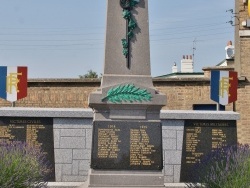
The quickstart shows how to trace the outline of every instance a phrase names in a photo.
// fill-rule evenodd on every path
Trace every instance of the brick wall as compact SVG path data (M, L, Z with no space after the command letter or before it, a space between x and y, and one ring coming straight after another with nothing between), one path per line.
M91 92L96 90L100 85L100 80L96 79L88 80L69 80L59 79L55 80L47 79L43 80L31 79L29 81L28 96L25 98L16 102L16 107L42 107L65 108L88 108L88 97ZM169 78L167 79L154 79L154 85L157 90L166 95L167 99L167 105L163 107L163 109L174 110L193 110L193 104L214 104L216 103L210 100L210 82L208 78ZM241 81L238 90L238 99L236 103L236 111L240 113L241 118L238 122L238 138L240 143L250 143L250 117L248 113L250 109L250 83L247 81ZM0 107L9 106L12 104L0 98ZM226 110L233 110L233 105L231 104L226 106Z
M209 79L199 78L194 79L194 78L185 79L185 78L177 79L169 79L155 80L154 83L155 88L161 92L162 93L166 95L167 99L167 105L162 109L177 110L192 110L193 108L193 104L214 104L214 102L210 100L210 83Z
M52 79L39 80L33 79L29 81L28 88L28 95L27 97L16 102L16 107L42 107L65 108L88 108L88 97L90 93L96 90L100 87L100 80L96 79L97 80L88 81L77 79L79 80L69 80L68 78L66 82L64 79L50 80ZM182 109L193 110L193 104L215 104L209 99L210 91L210 84L209 79L204 78L200 78L196 79L192 78L188 79L183 78L179 79L159 79L154 81L154 85L161 93L166 94L167 100L167 106L164 107L164 109L178 110ZM0 107L9 106L12 104L0 98Z
M245 37L240 39L240 46L241 56L240 60L241 66L241 75L247 77L249 80L250 76L250 36L246 38Z
M100 80L96 79L86 80L75 79L77 80L61 79L47 79L43 80L35 79L30 79L28 86L28 96L25 98L16 102L16 107L30 107L63 108L88 108L88 97L90 93L100 87ZM174 110L193 110L193 104L216 104L210 100L210 82L208 78L169 78L167 79L155 79L154 84L155 88L166 95L167 99L167 105L163 107L163 109ZM238 122L238 134L239 142L244 143L250 143L250 129L248 125L250 122L250 116L247 115L250 108L249 100L250 96L250 84L247 82L241 82L238 91L238 100L236 104L236 111L240 113L241 118ZM11 105L10 103L0 98L0 106L2 107ZM226 107L226 110L233 110L232 103Z
M87 79L83 80L79 79L42 79L44 80L38 79L30 79L28 83L28 96L25 98L20 100L15 103L16 107L31 107L64 108L88 108L88 99L89 93L97 89L100 85L100 80L96 79ZM11 103L4 100L0 98L0 106L11 106Z
M250 84L248 80L250 79L250 35L248 36L241 36L239 35L240 31L248 31L249 33L250 28L243 27L241 23L245 20L250 19L250 17L248 14L248 9L247 4L244 4L242 0L236 0L235 3L236 20L235 39L235 67L238 72L239 76L243 76L247 79L244 83L240 83L239 87L238 88L238 99L236 103L236 111L240 113L241 118L240 119L237 123L238 127L238 134L239 142L245 143L249 143L250 145L250 118L249 114L250 108Z
M236 110L239 114L240 112L240 120L237 121L237 125L238 129L237 128L239 141L241 143L246 143L250 144L250 114L249 116L250 108L250 83L240 83L238 89L238 99L236 103Z

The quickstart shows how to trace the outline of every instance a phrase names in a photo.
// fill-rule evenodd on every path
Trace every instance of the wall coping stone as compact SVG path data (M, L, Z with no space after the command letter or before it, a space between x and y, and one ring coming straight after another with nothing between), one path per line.
M71 84L99 84L101 83L101 79L99 78L93 78L75 79L61 79L63 78L54 79L46 78L42 79L30 78L32 79L28 79L28 83L31 84L66 84L64 83ZM210 78L204 77L175 77L173 78L159 77L152 78L154 84L161 82L180 82L178 83L185 82L210 82ZM214 70L218 70L222 69L221 67L217 69L213 67L204 67L203 70L206 71ZM239 81L244 81L247 79L244 77L238 77Z
M18 107L3 107L1 108L0 109L0 116L6 116L25 117L43 117L68 118L93 118L93 113L92 109L76 108L38 108Z
M97 83L101 82L101 79L99 78L80 78L82 79L78 78L79 79L71 78L32 78L27 80L29 81L27 82L32 83L84 83L89 82L87 83L91 82L96 83L97 81Z
M212 67L203 67L202 70L205 71L217 70L226 71L234 70L234 67L226 66L214 66Z
M75 79L70 79L57 78L59 79L53 78L55 79L47 78L43 78L39 79L35 78L30 78L32 79L28 79L28 83L49 83L47 84L52 83L56 84L65 83L72 83L70 84L77 83L99 83L99 84L101 83L101 79L99 78L93 78ZM176 81L183 82L181 81L194 82L209 82L210 80L210 78L200 77L188 77L170 78L161 77L163 78L152 77L153 83L156 82L171 82Z
M37 108L17 107L1 107L0 110L0 116L7 117L42 117L68 118L93 118L93 110L89 108ZM218 120L238 120L240 117L239 113L230 111L204 111L182 110L161 110L160 118L163 120L166 119L181 119L186 120L184 119Z
M210 120L239 120L240 116L240 114L236 112L230 111L212 111L186 110L163 110L162 109L160 118L163 119L180 119L187 120L185 119Z

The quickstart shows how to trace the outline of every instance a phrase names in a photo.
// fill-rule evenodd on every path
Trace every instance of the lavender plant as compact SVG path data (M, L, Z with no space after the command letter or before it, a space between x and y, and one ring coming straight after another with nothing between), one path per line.
M40 148L29 146L28 144L19 142L11 142L9 143L2 141L0 143L0 187L3 188L44 188L48 186L46 181L51 171L47 161L45 155Z
M187 187L192 188L204 187L213 188L250 188L250 149L248 145L238 145L219 149L213 152L205 158L198 164L194 170L194 174L198 174L196 178L197 182L190 183L186 183Z

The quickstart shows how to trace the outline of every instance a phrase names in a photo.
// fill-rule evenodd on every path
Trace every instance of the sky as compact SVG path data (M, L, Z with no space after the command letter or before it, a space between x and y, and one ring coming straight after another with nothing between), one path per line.
M104 58L105 27L106 19L106 0L0 0L1 4L0 9L0 66L28 66L28 78L79 78L79 75L84 75L90 70L96 71L99 75L103 72ZM225 59L225 46L229 40L234 41L234 26L229 23L235 15L231 13L230 9L234 9L234 0L183 0L179 1L171 0L149 0L150 57L151 65L151 73L153 77L168 74L172 72L172 67L175 61L180 72L181 55L190 55L194 54L194 72L202 72L203 67L213 66Z

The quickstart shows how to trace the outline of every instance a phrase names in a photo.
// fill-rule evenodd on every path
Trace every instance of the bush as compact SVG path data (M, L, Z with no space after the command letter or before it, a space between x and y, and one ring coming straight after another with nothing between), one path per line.
M0 144L0 188L42 188L47 187L46 179L51 171L46 160L45 155L40 148L30 146L25 143L17 142L11 142L9 143L1 141Z
M198 181L195 183L185 183L190 188L204 187L213 188L250 188L250 149L248 145L236 145L238 146L233 146L216 150L202 160L200 164L198 164L194 170L197 175L196 180Z

